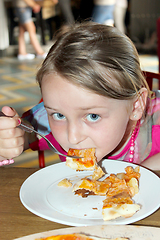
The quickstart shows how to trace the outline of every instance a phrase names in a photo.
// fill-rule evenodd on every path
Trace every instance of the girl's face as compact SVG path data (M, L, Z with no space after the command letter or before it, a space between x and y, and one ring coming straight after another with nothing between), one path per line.
M66 152L71 148L81 149L86 148L96 148L97 161L99 161L105 156L112 152L120 143L125 135L130 115L129 111L132 111L131 107L131 101L116 100L99 95L86 89L81 88L69 82L60 76L55 74L49 74L44 77L42 83L42 93L44 104L48 114L48 117L51 130L55 138Z

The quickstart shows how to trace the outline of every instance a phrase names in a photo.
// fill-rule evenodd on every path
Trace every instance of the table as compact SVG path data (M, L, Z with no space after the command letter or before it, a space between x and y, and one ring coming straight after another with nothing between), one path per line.
M25 180L27 178L39 169L28 168L8 167L0 167L0 184L1 182L0 191L0 240L12 240L16 238L40 232L62 228L69 227L69 226L49 221L37 216L30 212L24 207L20 201L19 196L19 191L22 184ZM160 227L160 209L154 213L150 216L142 220L133 224L138 225L149 226ZM160 177L160 171L156 172Z
M0 180L1 184L0 191L0 240L9 240L31 234L45 231L52 230L60 228L67 227L67 226L46 220L39 217L33 214L26 209L22 204L19 198L19 191L22 184L25 180L27 178L39 169L22 168L16 167L0 167Z

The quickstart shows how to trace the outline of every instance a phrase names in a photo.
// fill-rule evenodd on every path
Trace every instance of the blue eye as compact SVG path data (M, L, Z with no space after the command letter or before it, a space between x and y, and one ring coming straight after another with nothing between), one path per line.
M61 120L65 119L65 116L63 114L59 113L54 113L53 116L55 120Z
M87 116L87 120L91 122L95 122L99 120L100 118L101 117L97 114L88 114Z

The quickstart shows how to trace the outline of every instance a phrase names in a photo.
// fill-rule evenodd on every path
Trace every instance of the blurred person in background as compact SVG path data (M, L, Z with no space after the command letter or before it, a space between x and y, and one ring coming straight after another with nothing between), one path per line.
M94 0L94 4L92 16L92 20L95 22L102 24L113 26L114 24L114 9L116 0Z
M125 34L126 33L125 18L128 5L128 0L116 0L116 2L114 10L114 17L115 25L121 32Z
M71 4L71 0L51 0L55 3L57 1L58 4L59 2L60 11L61 9L63 19L65 23L70 24L74 23L75 20L74 17L72 10Z
M18 48L19 48L18 52L18 56L17 56L19 60L30 60L35 58L35 54L33 54L27 53L26 49L25 36L25 31L27 31L29 33L30 41L36 53L37 58L42 58L43 60L46 56L46 54L43 50L37 38L36 33L36 28L34 23L32 19L32 10L34 13L38 13L40 11L41 7L36 1L32 0L16 0L12 1L12 5L13 3L15 17L19 18L18 19L19 25Z

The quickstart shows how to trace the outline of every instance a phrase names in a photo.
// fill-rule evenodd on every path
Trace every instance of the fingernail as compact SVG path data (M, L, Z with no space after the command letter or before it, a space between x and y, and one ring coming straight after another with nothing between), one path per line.
M18 125L22 124L21 123L21 119L19 117L18 121Z
M13 110L14 110L11 106L9 107Z

